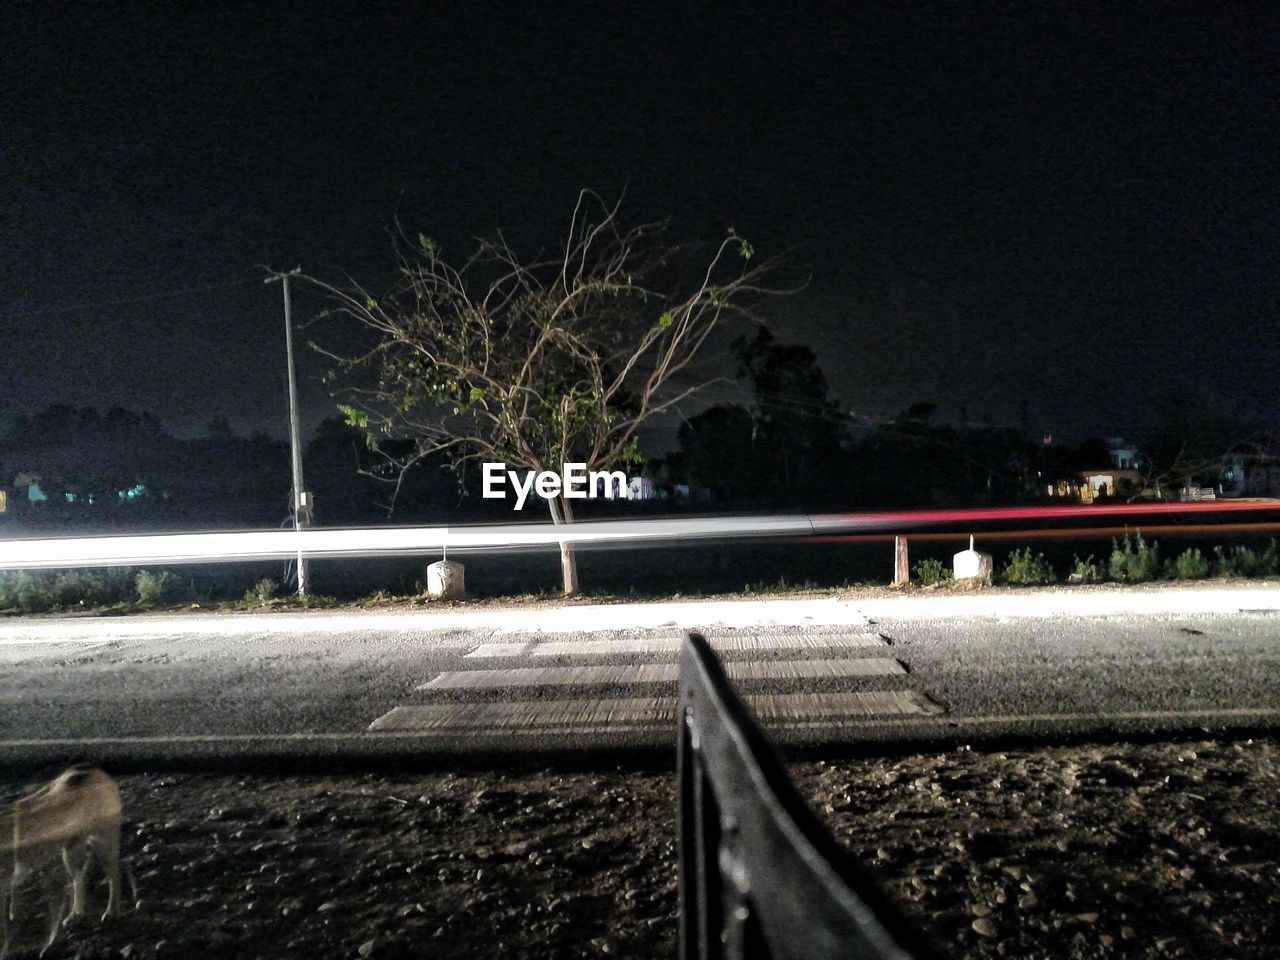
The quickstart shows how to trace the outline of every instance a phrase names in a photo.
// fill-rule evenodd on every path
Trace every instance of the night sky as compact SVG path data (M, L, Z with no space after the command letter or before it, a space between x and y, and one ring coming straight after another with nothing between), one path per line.
M731 225L764 255L783 254L813 269L808 290L772 306L774 335L813 346L844 408L876 417L921 400L938 403L940 416L1018 424L1025 398L1031 427L1069 435L1137 433L1157 395L1180 386L1280 427L1277 335L1277 27L1276 4L734 4L214 4L186 13L158 5L18 3L6 13L0 118L0 419L58 402L152 410L177 433L197 433L215 415L283 437L286 421L280 286L263 286L261 264L381 285L392 266L392 224L433 235L458 256L473 236L501 229L530 253L560 237L579 188L626 195L629 220L670 217L673 238L718 237ZM304 357L302 390L309 425L333 410L316 357ZM318 307L303 298L300 319Z

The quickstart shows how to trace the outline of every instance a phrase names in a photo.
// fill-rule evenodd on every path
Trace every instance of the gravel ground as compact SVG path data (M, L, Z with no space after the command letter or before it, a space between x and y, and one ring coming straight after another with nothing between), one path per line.
M138 906L115 921L77 920L47 957L316 958L675 957L674 779L668 771L512 769L498 771L254 777L163 773L120 777L126 820L124 845L138 885ZM989 753L965 748L938 755L793 763L797 786L842 841L955 957L1280 957L1280 744L1270 738L1151 744L1074 745ZM37 897L20 891L14 943L21 948L44 923ZM0 782L6 802L19 793L23 783Z

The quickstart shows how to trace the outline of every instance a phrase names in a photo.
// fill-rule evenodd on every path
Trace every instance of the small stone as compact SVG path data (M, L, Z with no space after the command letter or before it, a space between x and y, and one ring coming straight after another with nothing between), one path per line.
M371 956L376 946L376 939L370 939L362 943L358 948L358 955L363 958Z
M980 903L971 903L969 906L972 915L979 918L989 917L992 913L992 908L988 905Z
M997 935L997 927L990 919L984 918L979 918L971 924L972 929L981 936L988 938L995 938Z
M1120 934L1122 940L1131 940L1136 937L1136 933L1132 927L1126 926L1121 929Z

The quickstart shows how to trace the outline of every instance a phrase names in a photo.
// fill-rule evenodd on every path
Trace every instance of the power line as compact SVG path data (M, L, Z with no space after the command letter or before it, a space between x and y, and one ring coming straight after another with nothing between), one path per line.
M131 297L80 303L66 306L9 313L10 318L20 318L61 314L121 305L186 296L218 289L240 286L252 281L248 278L212 283Z

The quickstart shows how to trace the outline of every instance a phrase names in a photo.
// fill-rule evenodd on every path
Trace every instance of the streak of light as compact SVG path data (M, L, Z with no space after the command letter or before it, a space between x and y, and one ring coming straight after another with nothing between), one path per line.
M1154 520L1196 515L1280 512L1280 500L1250 500L1165 504L1112 504L1093 506L1017 507L816 515L772 515L582 522L569 525L538 524L285 530L42 539L0 540L0 570L284 559L302 554L312 558L440 555L448 551L465 552L542 548L568 542L583 546L634 546L744 538L800 538L811 540L877 535L931 525L967 526L992 521L1064 520L1107 516L1148 517ZM1024 531L980 534L984 538L1085 536L1080 530ZM1251 524L1202 525L1207 532L1271 531L1278 525L1260 522ZM1144 532L1198 532L1202 526L1178 524L1174 526L1142 525ZM912 538L954 538L954 534L912 533ZM1122 528L1107 528L1105 535L1116 535Z
M1176 516L1190 514L1280 511L1280 500L1244 499L1179 503L1145 503L979 508L817 515L812 517L815 533L845 527L885 527L896 528L947 523L974 523L1009 520L1066 520L1087 517L1118 516Z
M1280 523L1238 523L1224 524L1131 525L1120 527L1107 527L986 531L976 534L977 541L1035 540L1119 538L1141 532L1144 537L1159 536L1173 536L1218 535L1236 533L1255 534L1280 533ZM894 533L818 535L790 541L814 543L888 542L896 538ZM907 539L913 542L968 542L970 533L932 532L907 534Z
M814 531L807 516L799 515L592 522L567 525L538 524L459 527L384 527L357 529L320 529L46 539L42 540L0 540L0 569L18 569L284 559L295 557L299 552L312 558L436 555L443 552L542 547L568 542L583 545L614 543L636 544L730 538L809 535Z

